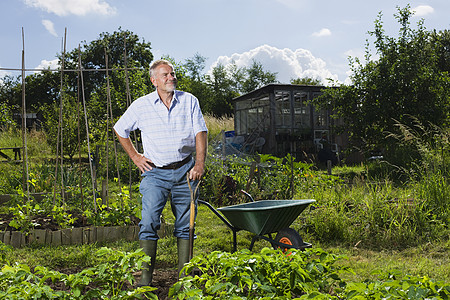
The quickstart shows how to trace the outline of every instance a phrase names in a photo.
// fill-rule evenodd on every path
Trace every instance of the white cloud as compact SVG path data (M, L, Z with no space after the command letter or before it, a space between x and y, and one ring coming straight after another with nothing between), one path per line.
M329 36L331 35L331 31L327 28L322 28L320 31L316 32L313 33L312 36L317 37L322 37Z
M55 30L53 22L49 20L42 20L42 23L43 25L50 34L56 37L58 37L58 36Z
M338 76L332 73L327 69L326 64L322 59L314 57L309 50L301 49L292 50L287 48L281 49L267 45L263 45L241 54L237 53L230 56L220 56L212 65L213 68L219 64L226 66L234 62L238 67L249 67L254 60L262 64L265 70L277 73L277 79L282 83L289 83L291 79L308 77L321 80L323 84L327 84L329 78L334 80L338 80Z
M109 15L113 15L116 13L116 9L103 0L23 0L25 4L31 7L39 8L49 13L53 13L59 16L73 15L82 16L89 14Z
M58 63L60 61L57 59L55 59L50 61L46 60L41 60L41 63L35 68L40 70L43 69L48 69L48 68L52 70L59 69L60 67Z
M428 15L434 12L434 8L428 5L420 5L416 7L411 10L416 13L413 15L417 17L421 17L427 15Z

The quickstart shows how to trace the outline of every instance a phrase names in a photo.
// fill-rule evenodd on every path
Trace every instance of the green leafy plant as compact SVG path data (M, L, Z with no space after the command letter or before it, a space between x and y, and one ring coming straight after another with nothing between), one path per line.
M134 280L133 272L141 269L143 262L149 262L150 258L144 254L141 249L131 252L123 252L104 247L98 250L96 255L103 258L101 263L94 267L88 268L78 273L72 274L66 274L59 272L50 270L46 267L38 266L33 271L25 264L6 265L1 269L0 276L0 298L5 299L157 299L156 295L151 292L156 289L150 286L133 288ZM55 283L59 282L63 284L62 290L56 290L48 285L50 282Z
M169 296L178 299L258 299L263 296L268 298L285 299L290 299L314 292L331 293L341 290L342 281L339 274L349 270L336 264L340 257L325 252L320 249L313 249L302 252L293 251L286 253L276 250L265 248L259 253L252 253L246 249L233 254L215 251L208 255L195 256L185 268L185 272L189 274L194 268L198 268L203 276L189 276L182 279L171 288Z
M392 271L376 271L379 275L379 280L352 283L348 283L345 290L342 294L347 299L449 299L450 295L450 285L443 282L436 282L425 276L423 277L406 275L408 276L403 276L398 272L394 270Z
M7 245L0 241L0 264L5 264L9 263L7 259L7 252L11 251L11 247Z
M16 204L8 209L13 215L13 219L9 222L9 226L21 231L22 232L27 233L33 228L39 225L33 221L33 217L44 212L44 211L39 204L35 203L33 198L31 198L23 204ZM25 199L24 194L21 188L17 189L19 199Z
M132 223L132 217L139 213L139 206L137 201L131 201L129 191L127 187L122 187L121 192L116 195L118 199L114 199L114 201L111 201L109 205L102 204L102 198L97 198L97 212L93 211L90 209L84 211L83 214L86 216L88 223L95 225L112 226L121 226L128 225Z
M131 290L124 290L124 287L127 282L133 285L134 281L133 273L142 268L143 262L150 263L150 258L143 253L141 249L131 252L127 252L117 251L110 248L103 247L97 251L97 256L106 258L104 262L95 267L85 269L79 273L66 276L60 279L70 288L75 297L79 297L84 294L85 299L107 299L111 298L120 299L129 299L142 298L144 295L157 300L156 296L148 292L156 289L151 287L141 287ZM89 284L89 289L86 288Z
M77 219L77 218L72 217L72 214L68 212L67 211L65 206L59 206L55 205L52 209L51 213L49 214L56 222L60 227L61 228L70 228L74 223Z
M51 287L46 284L45 280L49 278L55 280L60 273L54 273L52 277L48 275L41 278L33 274L28 266L23 264L17 264L12 266L8 265L4 265L0 273L0 298L5 299L61 299L65 296L63 291L54 291Z

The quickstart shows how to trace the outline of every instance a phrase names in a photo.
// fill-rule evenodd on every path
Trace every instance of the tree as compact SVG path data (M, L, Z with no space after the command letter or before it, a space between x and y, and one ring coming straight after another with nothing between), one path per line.
M38 73L33 74L26 77L26 86L25 90L26 98L27 110L40 111L43 105L47 104L51 104L59 101L60 95L61 77L60 72L43 71ZM69 92L67 84L66 87L66 92ZM73 87L71 90L73 91Z
M211 76L207 76L206 80L211 92L211 98L206 103L205 110L210 113L217 116L230 115L233 113L232 99L240 95L232 89L232 82L226 69L223 65L219 64L212 69Z
M269 71L265 71L261 63L253 60L250 67L244 68L244 72L246 73L246 77L242 84L242 93L248 93L261 87L268 84L277 82L276 77L277 73L274 73Z
M225 66L219 63L217 66L213 67L210 75L205 76L206 83L210 86L211 100L206 102L206 110L217 116L227 115L231 115L233 111L232 99L268 84L277 82L276 78L276 74L265 70L260 62L253 60L251 67L238 67L235 63Z
M1 103L0 101L0 130L3 129L7 128L15 124L14 119L13 121L12 111L11 107L6 104L7 103Z
M316 79L309 77L305 77L301 78L291 79L290 83L292 84L299 85L304 85L317 86L322 85L321 81L320 79Z
M189 58L185 60L184 66L189 76L195 81L201 81L205 78L204 77L203 71L205 67L205 62L207 58L202 56L198 53L197 53L191 58Z
M198 52L191 58L187 58L180 68L180 67L176 70L178 81L178 86L180 90L188 91L197 97L199 101L201 107L204 112L211 113L211 106L210 104L213 98L212 90L210 86L206 83L206 76L204 72L206 57L201 56ZM180 70L182 71L180 76Z
M144 39L141 43L139 36L129 31L120 29L111 34L106 32L100 34L99 38L89 43L84 41L81 48L81 61L84 69L105 69L105 49L107 50L108 56L108 62L109 68L124 68L125 64L129 68L138 68L148 70L150 64L153 59L150 43L146 43ZM105 71L87 72L83 73L86 97L89 99L90 95L96 88L100 88L105 82ZM67 67L74 69L78 69L78 63L79 52L78 48L71 51L67 54ZM125 82L119 83L125 88ZM110 72L111 77L115 73ZM126 62L125 59L125 52L126 54Z
M69 156L70 160L71 160L81 146L78 142L78 105L75 99L73 99L69 94L65 94L63 102L64 109L61 111L62 115L62 123L63 150L63 154ZM55 103L45 103L44 105L43 114L45 119L44 126L45 131L47 134L47 141L56 153L56 149L61 145L57 145L58 142L61 143L60 139L58 139L59 117L60 107L59 103L53 102ZM80 125L80 133L85 137L85 127ZM83 114L81 114L81 124L83 124ZM59 147L59 151L61 151Z
M381 12L375 22L375 30L368 33L375 38L374 48L378 57L376 60L371 57L369 41L366 47L365 64L358 59L350 59L351 68L353 72L352 79L353 85L342 85L337 89L327 89L322 96L316 99L315 103L320 106L333 109L335 113L334 117L343 119L346 127L340 127L347 132L353 145L364 151L377 150L383 150L385 155L399 158L401 154L395 140L388 137L398 122L410 127L414 118L424 125L430 123L448 125L450 121L450 76L442 69L446 64L440 64L444 52L441 44L437 45L432 42L432 35L424 29L423 20L417 22L417 29L411 29L409 21L412 15L409 5L403 9L398 8L398 14L394 15L400 24L399 36L395 38L387 36L384 31ZM444 36L438 34L435 38L444 41Z
M442 71L450 72L450 30L444 30L436 33L436 30L431 33L431 39L430 43L435 45L437 49L438 62L439 68Z

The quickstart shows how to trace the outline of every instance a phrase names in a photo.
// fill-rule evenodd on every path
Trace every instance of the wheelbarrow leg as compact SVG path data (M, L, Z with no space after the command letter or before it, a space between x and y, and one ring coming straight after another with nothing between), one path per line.
M257 235L255 235L252 239L249 249L251 251L252 251L254 244L257 239L259 239L259 236Z
M258 239L263 239L269 241L273 246L272 240L272 236L270 233L266 235L268 235L268 238L264 236L259 235L255 235L252 239L252 241L250 245L249 250L252 251L254 244Z
M233 253L237 251L237 232L238 230L225 218L209 203L203 200L200 200L199 198L198 203L199 203L207 206L215 215L221 219L224 223L233 233Z
M237 250L237 231L233 229L232 232L233 230L233 252L234 254Z

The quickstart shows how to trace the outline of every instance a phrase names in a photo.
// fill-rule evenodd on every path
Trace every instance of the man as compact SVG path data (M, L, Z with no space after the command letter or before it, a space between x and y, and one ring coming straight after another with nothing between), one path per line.
M140 245L146 254L151 257L151 264L144 267L139 285L144 286L151 284L155 261L158 236L157 231L160 227L160 217L170 192L172 210L176 219L174 233L177 238L178 258L178 272L189 260L189 222L191 197L186 173L192 182L192 190L194 190L205 171L205 161L207 149L207 128L197 100L192 94L176 90L177 81L172 64L165 60L157 60L151 64L150 69L151 82L155 86L156 91L135 100L113 127L122 146L137 167L141 170L143 178L140 185L140 191L142 195L142 207L139 237ZM129 138L130 132L140 128L143 145L144 154L138 153ZM192 152L196 152L195 163L192 156ZM195 206L195 215L198 210Z

